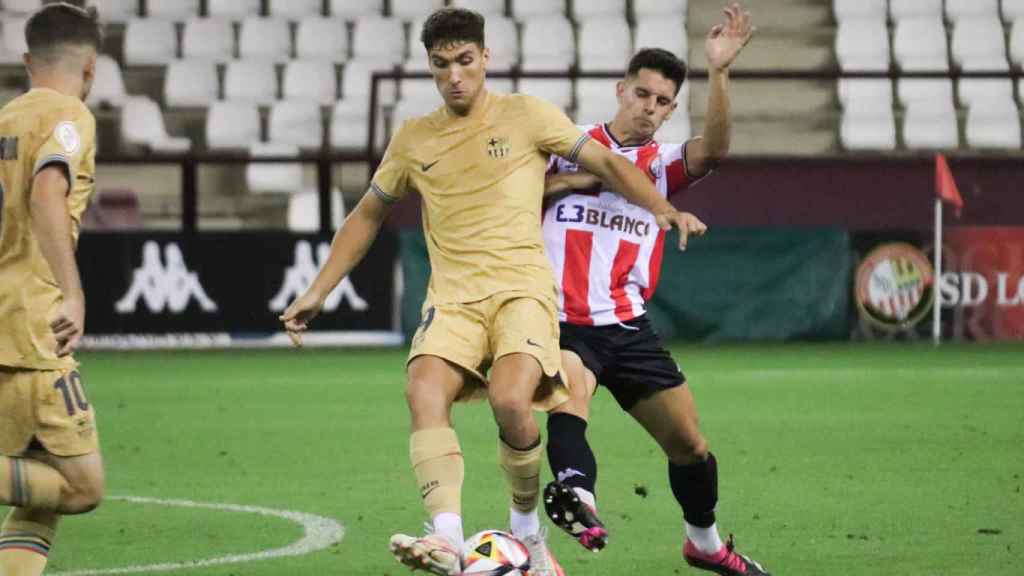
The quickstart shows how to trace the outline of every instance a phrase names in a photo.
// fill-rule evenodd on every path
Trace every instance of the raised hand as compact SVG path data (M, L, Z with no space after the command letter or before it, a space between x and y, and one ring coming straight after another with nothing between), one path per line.
M705 44L705 54L710 69L723 70L728 68L752 37L757 28L751 25L751 13L743 8L740 4L735 2L725 8L726 22L712 27L707 36Z

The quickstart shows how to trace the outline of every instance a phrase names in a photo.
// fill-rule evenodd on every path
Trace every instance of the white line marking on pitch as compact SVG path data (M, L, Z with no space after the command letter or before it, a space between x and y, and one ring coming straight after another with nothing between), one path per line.
M231 555L202 560L196 560L106 569L96 569L56 572L51 576L100 576L155 572L163 572L266 560L309 554L326 548L341 541L344 536L344 527L335 520L306 513L253 506L196 502L192 501L125 496L111 496L106 499L137 504L146 504L185 508L195 508L242 513L248 513L285 519L301 526L304 531L303 537L288 546L252 553Z

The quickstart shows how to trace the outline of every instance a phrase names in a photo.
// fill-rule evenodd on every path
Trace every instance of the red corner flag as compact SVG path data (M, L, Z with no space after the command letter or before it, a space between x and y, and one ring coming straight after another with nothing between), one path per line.
M963 205L963 201L956 184L946 159L943 154L936 154L936 195L943 201L951 204L956 208L955 215L959 218Z

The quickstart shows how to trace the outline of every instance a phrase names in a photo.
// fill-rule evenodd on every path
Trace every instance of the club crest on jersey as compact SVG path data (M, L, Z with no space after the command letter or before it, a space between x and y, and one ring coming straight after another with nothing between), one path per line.
M655 182L662 177L664 169L663 163L660 157L655 157L650 164L648 170L650 176Z
M488 140L487 147L488 154L493 158L498 159L507 157L510 153L511 150L509 138L505 137L492 137Z

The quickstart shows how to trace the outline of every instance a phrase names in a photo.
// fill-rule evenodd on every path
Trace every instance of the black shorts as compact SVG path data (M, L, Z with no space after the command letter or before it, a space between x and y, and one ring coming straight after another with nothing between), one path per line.
M574 352L581 358L585 367L595 375L599 384L608 388L622 408L628 412L639 401L650 397L659 391L685 384L685 376L664 346L645 315L623 323L601 326L584 326L561 322L560 349Z

